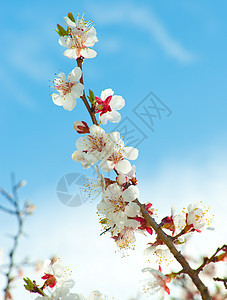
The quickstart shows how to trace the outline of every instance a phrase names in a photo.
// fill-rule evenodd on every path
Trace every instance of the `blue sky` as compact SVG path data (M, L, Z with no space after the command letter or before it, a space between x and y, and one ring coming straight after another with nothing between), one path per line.
M29 184L23 192L23 196L33 199L37 208L36 224L44 209L46 221L53 212L63 211L62 220L66 220L69 212L56 198L56 184L64 174L75 172L86 174L79 164L72 161L71 155L74 150L77 137L71 124L77 120L90 121L80 101L71 113L53 104L50 95L53 91L49 86L59 69L68 74L74 67L76 63L63 55L64 50L58 43L58 37L55 31L56 23L62 24L64 16L71 10L76 15L78 11L86 12L86 17L95 21L99 41L94 48L98 53L97 58L85 61L84 66L85 88L93 90L98 97L104 88L111 88L126 100L126 106L121 112L123 117L127 115L147 137L139 146L140 155L136 163L141 192L144 198L151 193L154 204L167 213L172 203L176 201L179 208L191 201L209 199L211 206L219 199L219 206L213 205L215 213L219 214L219 208L226 209L224 204L226 193L225 182L226 176L227 123L226 119L227 103L226 81L227 79L226 2L221 0L218 5L212 1L144 1L81 1L69 1L65 4L61 1L18 2L14 1L2 3L0 13L2 43L0 60L1 94L0 127L1 140L0 155L0 186L9 187L9 173L14 170L19 178L26 178ZM149 129L132 111L152 90L173 113L168 117L164 114L160 120L155 120L154 132ZM95 213L95 205L86 207L91 215ZM107 130L111 131L116 126L108 125ZM54 250L48 249L47 256Z

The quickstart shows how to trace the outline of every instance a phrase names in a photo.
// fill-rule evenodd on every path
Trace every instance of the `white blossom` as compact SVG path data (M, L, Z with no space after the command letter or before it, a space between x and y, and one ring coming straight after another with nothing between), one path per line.
M94 199L99 196L99 195L105 191L106 186L105 179L103 175L100 171L97 165L95 165L95 170L98 178L96 179L91 178L87 178L88 183L86 185L86 191L88 192L89 196L93 198Z
M75 283L74 280L67 276L67 273L63 264L58 260L52 264L51 261L52 260L46 259L44 262L43 266L43 270L46 275L53 275L56 280L56 284L61 286L61 285L65 287L66 288L71 288L73 287Z
M83 15L80 19L78 14L77 20L74 22L70 19L68 17L64 17L64 19L68 27L69 27L70 35L61 36L59 39L59 44L64 47L68 48L64 53L64 55L70 58L76 59L82 56L82 57L87 58L92 58L96 56L98 54L92 49L91 49L98 40L96 36L96 32L95 27L91 26L91 22L88 22L84 20L84 16Z
M150 258L152 257L150 256L155 256L155 260L160 266L163 262L165 265L169 265L173 260L173 256L170 251L168 247L164 244L155 245L151 244L151 245L147 247L144 251L144 254Z
M116 142L113 150L110 156L107 158L101 161L99 165L102 171L104 172L108 172L114 169L120 174L126 174L130 172L132 168L131 163L127 160L133 160L137 159L138 155L138 151L136 148L132 147L124 147L124 143L122 139L120 139L120 135L119 133L119 138L116 144Z
M119 112L116 110L119 110L124 107L125 103L125 101L121 96L113 95L114 93L112 89L107 89L101 92L101 99L95 96L96 100L96 105L97 113L101 113L99 115L99 119L103 125L107 124L107 120L113 123L117 123L121 121L121 116Z
M76 143L76 146L78 150L74 152L72 156L73 160L77 162L81 162L83 168L88 168L92 165L97 162L101 159L101 160L105 159L110 156L113 151L115 145L119 139L119 132L105 133L104 129L96 125L92 125L90 128L90 133L87 135L79 138Z
M112 232L114 236L121 232L125 227L132 227L136 228L139 227L140 223L134 220L128 219L137 216L140 211L140 207L135 203L130 202L126 202L123 197L123 193L120 187L115 183L110 185L109 185L103 194L103 198L97 207L99 213L105 215L108 220L109 220L112 227Z
M48 294L48 296L40 297L40 296L35 298L35 300L86 300L84 296L80 294L81 295L72 293L71 294L69 288L64 287L60 287L58 288L57 288L53 291L49 291Z
M88 296L87 300L108 300L108 297L107 296L103 294L98 291L94 291Z
M151 268L145 268L141 270L143 271L142 272L148 275L148 278L142 281L143 287L143 292L149 294L149 295L153 295L156 294L156 298L154 299L160 299L160 300L165 298L165 293L170 294L170 291L166 284L167 283L170 281L169 278L164 275L161 271Z
M197 203L195 204L190 204L188 207L188 212L186 215L186 221L188 225L193 225L194 229L198 231L199 231L208 227L209 227L210 224L212 220L212 216L209 211L209 209L206 209L201 206L202 205Z
M82 75L82 70L78 67L76 67L69 73L67 82L66 77L63 72L58 74L58 78L55 78L54 82L55 86L55 88L59 93L60 94L54 93L52 94L52 98L54 103L59 106L63 106L64 109L70 111L74 108L76 104L76 99L74 98L80 98L83 94L84 88L83 84L82 84L78 82Z

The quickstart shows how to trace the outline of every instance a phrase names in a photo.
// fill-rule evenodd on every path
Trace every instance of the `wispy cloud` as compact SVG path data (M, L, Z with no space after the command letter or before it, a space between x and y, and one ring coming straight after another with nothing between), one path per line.
M36 109L37 105L32 95L28 92L24 86L20 84L14 76L5 68L4 70L0 70L0 78L1 84L5 91L8 91L8 96L7 101L15 101L19 103L22 106L31 110L32 110Z
M133 3L123 4L116 4L115 2L114 6L106 5L95 5L91 10L97 22L104 24L120 24L130 23L144 31L148 32L152 39L155 39L161 48L167 55L180 63L188 64L194 62L196 58L195 54L185 48L180 41L177 40L168 30L165 25L151 9L150 7L142 7L131 4Z

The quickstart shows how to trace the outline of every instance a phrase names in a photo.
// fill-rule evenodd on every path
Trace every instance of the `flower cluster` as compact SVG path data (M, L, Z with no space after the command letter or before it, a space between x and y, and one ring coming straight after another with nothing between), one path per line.
M92 22L88 22L84 20L84 15L80 18L78 14L76 21L73 16L70 12L67 17L64 17L67 26L67 30L65 30L58 24L58 33L60 34L59 43L62 46L68 48L64 53L64 55L70 58L76 59L81 57L86 58L93 58L98 54L92 49L91 49L98 40L96 36L96 29L92 26Z
M138 150L125 144L119 131L107 132L101 127L109 122L114 123L120 122L121 118L119 111L125 104L123 97L115 94L111 88L104 89L99 97L90 90L87 97L83 82L82 64L86 58L94 58L97 54L92 48L98 40L96 35L96 31L91 21L85 21L84 16L75 18L70 12L64 19L66 25L66 29L57 24L57 31L60 36L59 44L68 49L63 53L66 57L75 59L78 66L69 73L68 78L62 71L54 81L55 88L58 93L52 93L53 103L69 111L73 110L76 104L76 99L82 99L93 123L89 126L85 121L74 121L74 130L81 135L76 142L76 149L71 156L73 160L80 163L85 170L94 165L98 177L96 181L88 184L89 195L101 194L101 202L96 206L103 230L101 234L109 232L120 250L134 249L135 243L135 232L139 232L153 239L145 250L145 254L157 256L159 267L164 260L167 265L173 257L169 250L185 243L187 235L195 232L199 232L209 227L212 217L207 209L198 204L189 204L188 211L177 215L173 207L170 216L163 217L160 224L156 224L154 209L151 203L141 204L138 199L139 191L137 186L136 167L129 162L136 160L138 156ZM26 288L32 292L37 292L43 296L36 299L60 299L64 300L85 299L84 296L69 292L75 282L65 276L63 265L59 262L52 263L46 260L44 267L45 275L41 278L45 281L41 289L28 279ZM161 269L145 268L143 272L148 273L150 277L144 290L150 293L159 292L162 296L166 293L170 293L167 285L173 277L162 274ZM107 299L99 292L95 291L86 300L101 299ZM103 173L113 171L115 175L112 179L105 177ZM226 260L226 253L216 259ZM172 243L170 248L169 243L165 241L165 236ZM164 237L160 235L159 229L163 232ZM43 292L48 290L48 296ZM157 235L153 234L153 227ZM186 267L182 264L184 271Z
M107 296L104 295L98 291L94 291L87 297L85 297L81 294L71 293L71 289L75 284L74 280L70 278L67 274L68 269L66 269L62 263L58 260L54 262L48 259L44 263L43 268L44 276L40 277L45 280L44 284L41 288L37 285L35 281L32 281L28 278L24 278L25 283L25 288L32 293L42 295L35 298L35 300L42 300L40 299L46 300L86 300L107 300Z

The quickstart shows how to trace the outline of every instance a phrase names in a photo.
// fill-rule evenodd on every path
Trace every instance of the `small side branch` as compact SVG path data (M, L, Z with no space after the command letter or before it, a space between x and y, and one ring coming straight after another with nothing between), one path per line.
M217 250L215 252L210 258L206 257L203 258L203 262L200 267L197 268L196 271L198 273L203 270L205 266L213 262L214 263L219 261L217 257L217 255L220 251L224 250L223 251L227 248L227 245L223 245L221 248L217 248Z
M10 203L14 206L14 210L7 209L3 207L0 207L1 210L8 213L15 215L17 219L18 225L17 233L13 236L13 245L9 253L9 265L8 270L5 274L6 278L6 286L4 289L4 300L5 300L9 299L10 291L10 286L12 279L13 281L12 272L15 266L14 257L18 244L19 239L22 234L23 223L23 219L20 210L19 205L19 201L17 192L17 188L15 180L15 176L16 175L12 174L11 179L13 198L10 198Z
M217 277L212 279L215 281L223 282L225 288L227 289L227 278L221 278Z
M198 275L197 271L191 268L189 264L181 253L176 248L172 241L172 238L166 234L165 233L159 226L154 219L148 213L145 205L140 203L138 199L137 198L136 203L140 206L143 217L145 218L147 222L155 231L158 236L159 239L163 241L178 262L179 262L183 269L183 272L189 275L195 285L200 293L203 300L211 300L211 297L209 293L208 289L201 280Z

